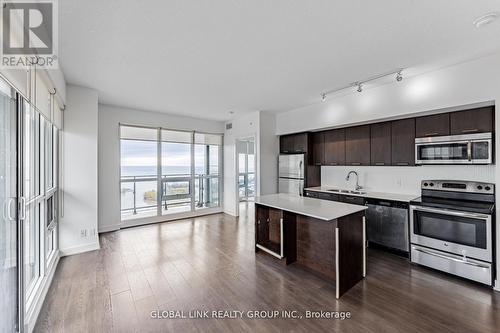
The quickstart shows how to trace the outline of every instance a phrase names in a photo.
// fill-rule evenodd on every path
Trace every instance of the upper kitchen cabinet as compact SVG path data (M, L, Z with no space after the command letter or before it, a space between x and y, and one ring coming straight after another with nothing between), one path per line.
M300 133L298 134L293 134L280 136L280 153L306 153L308 150L308 133Z
M370 130L371 134L371 165L380 166L391 165L391 122L385 122L381 123L372 124Z
M493 132L493 114L494 110L493 107L485 107L465 111L453 112L450 115L450 124L451 134L465 134L485 132Z
M293 153L304 153L308 152L308 133L300 133L294 135L294 146L293 144L294 149Z
M324 165L325 161L325 157L324 136L324 132L316 132L311 134L312 136L312 160L313 164L318 165Z
M406 166L415 165L415 121L414 117L409 119L404 119L391 122L391 155L392 165L399 166Z
M294 149L294 140L293 135L282 135L284 136L280 136L280 153L292 153Z
M345 135L346 129L336 129L324 132L324 155L325 153L324 161L324 165L346 165L346 156Z
M444 136L450 135L450 117L449 113L444 113L435 115L425 116L416 118L416 137Z
M346 141L345 142L346 165L351 165L355 166L360 165L370 165L371 160L370 157L370 125L365 125L361 126L358 126L347 128L345 134Z

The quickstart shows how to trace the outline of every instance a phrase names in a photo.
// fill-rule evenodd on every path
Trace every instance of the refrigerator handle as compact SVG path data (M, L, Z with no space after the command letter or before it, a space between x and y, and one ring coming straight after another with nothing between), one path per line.
M302 196L303 194L303 188L305 179L304 181L303 176L303 161L300 161L299 164L299 179L301 179L299 189L299 196Z

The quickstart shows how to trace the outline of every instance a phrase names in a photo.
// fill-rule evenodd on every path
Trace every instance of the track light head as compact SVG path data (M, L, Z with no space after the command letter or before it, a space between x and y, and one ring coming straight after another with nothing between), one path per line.
M399 82L403 80L403 78L401 72L402 71L399 71L396 76L396 81Z
M362 86L361 82L360 84L359 82L358 84L357 87L358 85L357 92L361 93L363 91Z
M326 101L326 95L324 92L321 96L321 101L324 102Z

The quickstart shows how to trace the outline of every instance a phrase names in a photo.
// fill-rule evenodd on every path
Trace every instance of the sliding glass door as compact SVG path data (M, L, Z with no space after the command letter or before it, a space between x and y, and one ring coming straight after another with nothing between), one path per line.
M127 220L157 216L173 216L220 206L221 178L222 136L218 135L157 128L149 128L120 125L121 155L121 214L122 220Z
M18 283L19 279L18 254L17 250L18 242L17 205L17 127L16 94L4 81L0 79L0 205L0 301L0 332L14 332L18 331L19 313L19 287Z

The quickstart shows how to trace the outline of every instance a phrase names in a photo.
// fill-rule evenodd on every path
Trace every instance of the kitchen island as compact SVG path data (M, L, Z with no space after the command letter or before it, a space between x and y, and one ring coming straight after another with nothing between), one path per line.
M287 265L295 263L334 281L336 285L336 297L338 298L361 280L366 274L365 222L364 215L365 206L314 199L281 193L257 197L255 201L255 248L256 252L262 251L281 260Z

